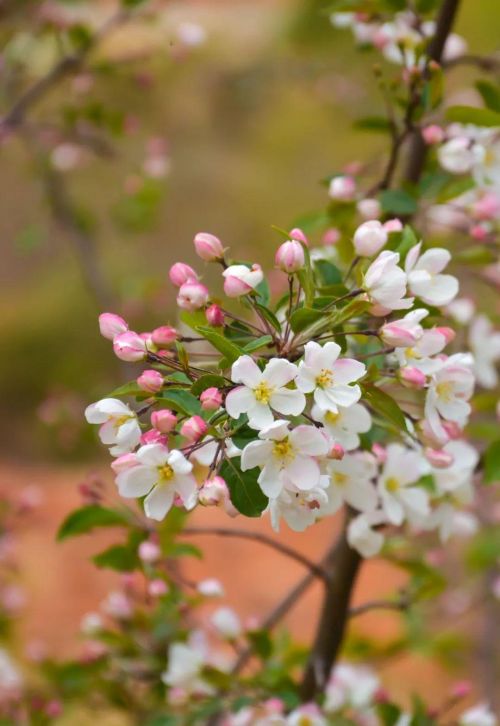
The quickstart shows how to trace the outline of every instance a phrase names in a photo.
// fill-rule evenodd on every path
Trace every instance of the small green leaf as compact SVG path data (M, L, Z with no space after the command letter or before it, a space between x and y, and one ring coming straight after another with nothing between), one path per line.
M97 567L110 569L121 572L131 572L139 566L140 562L136 552L129 547L122 545L113 545L99 554L93 557L92 560Z
M403 190L399 189L400 190L384 190L380 195L380 199L382 210L386 213L401 215L405 215L414 214L417 210L417 202L410 194Z
M500 89L488 81L482 80L478 80L474 85L482 97L483 100L488 109L496 112L500 112Z
M325 317L325 313L323 311L310 308L300 308L292 313L290 320L291 327L294 333L298 333L317 321Z
M201 560L203 559L203 555L201 550L197 547L190 543L178 542L174 542L172 546L168 549L168 557L178 557L191 556Z
M128 526L128 522L125 516L118 511L95 504L86 506L73 511L63 522L57 534L57 540L61 541L70 537L87 533L97 527L120 526Z
M314 264L315 269L319 274L323 285L328 285L326 286L342 283L342 274L338 268L332 263L326 260L316 260Z
M110 393L109 392L108 397L129 396L127 395L134 396L143 395L146 393L138 386L136 381L131 381L115 389Z
M382 116L369 116L358 119L354 122L353 127L358 130L380 133L389 133L391 130L391 124L387 118Z
M491 443L484 453L484 483L487 484L495 483L500 481L500 439Z
M331 320L331 326L335 327L363 314L370 307L370 303L368 301L360 300L352 300L340 310L336 311Z
M224 478L228 486L232 503L238 511L246 516L253 517L259 517L268 504L268 499L263 493L257 481L259 474L259 470L255 468L245 472L241 471L239 458L225 459L220 471L220 475Z
M195 330L213 345L224 357L227 360L228 366L238 359L243 353L241 348L229 340L219 333L214 331L213 329L202 326L197 326Z
M270 289L267 280L263 279L255 289L255 291L257 294L257 300L260 305L265 306L269 305L271 295L270 294Z
M401 713L401 709L396 705L392 703L388 702L384 702L377 704L376 709L378 715L383 725L384 726L394 726L399 720Z
M191 392L194 396L198 396L204 391L209 388L215 387L219 389L227 385L227 381L221 376L214 374L208 374L202 376L196 381L195 381L191 387Z
M461 178L453 178L444 185L436 197L436 201L441 204L445 203L460 196L474 187L475 183L473 179L469 177L465 177Z
M271 325L277 332L281 332L281 325L278 319L274 313L267 307L256 303L257 308L261 314Z
M362 384L363 396L366 402L374 411L387 421L399 431L407 432L407 426L404 414L394 399L378 387L370 384Z
M248 354L267 346L274 341L271 335L260 336L258 339L252 341L245 345L243 349L244 353Z
M467 124L473 124L477 126L488 127L496 127L500 126L500 113L491 109L479 108L462 105L456 105L448 108L445 113L446 120L453 122L457 122Z
M199 414L201 409L201 405L197 397L187 390L179 388L169 388L161 392L157 399L166 404L175 411L182 413L189 416Z

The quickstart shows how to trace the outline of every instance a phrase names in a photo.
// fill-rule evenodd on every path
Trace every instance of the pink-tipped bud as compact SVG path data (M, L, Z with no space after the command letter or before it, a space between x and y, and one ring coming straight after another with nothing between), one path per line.
M151 413L151 426L161 433L166 434L170 433L175 427L177 423L177 417L170 409L162 409Z
M167 583L163 580L156 578L158 579L151 580L148 584L148 594L152 597L161 597L168 593L168 587Z
M345 454L344 448L338 443L334 443L330 449L328 453L328 458L334 460L342 460Z
M157 371L153 369L149 369L144 371L137 379L137 383L141 390L152 393L158 393L162 389L164 381L163 376Z
M460 681L454 684L451 689L451 695L455 698L464 698L470 695L473 689L471 681Z
M207 321L211 326L215 327L219 327L223 326L225 321L224 314L221 308L217 304L212 304L206 309L205 314Z
M128 453L120 456L115 459L111 462L111 467L115 474L118 474L137 465L139 463L135 454L133 453Z
M427 460L433 467L438 468L447 468L453 463L454 459L453 455L443 449L437 449L427 448L424 450L424 454Z
M224 249L220 240L215 236L209 233L205 233L201 232L196 235L194 239L194 244L196 252L201 259L207 262L216 262L222 260L224 257Z
M199 282L195 281L188 281L181 285L177 298L177 303L180 308L192 312L201 308L207 303L209 296L209 292L206 286Z
M200 398L201 406L203 410L208 411L213 411L218 409L222 404L222 395L219 390L215 387L210 387L201 393Z
M110 340L114 340L115 337L120 334L128 331L128 325L124 319L117 315L112 313L102 313L99 317L99 326L101 335Z
M412 329L406 328L398 323L400 321L396 321L383 325L379 330L379 334L384 343L388 346L393 347L409 347L413 346L422 332L422 328L420 326L416 326Z
M341 232L336 228L329 228L324 234L322 238L322 244L326 246L332 246L338 243L341 237Z
M163 434L156 429L152 428L142 434L140 438L140 442L142 445L155 444L160 444L167 447L167 436Z
M456 440L462 437L462 430L457 422L449 421L444 421L444 419L441 423L442 426L450 440Z
M206 423L200 416L196 415L186 420L181 427L180 432L189 442L194 443L200 440L206 433L208 428Z
M330 181L329 190L329 197L338 201L353 201L356 191L356 184L354 179L350 176L345 175L335 177Z
M245 265L237 265L232 265L223 271L224 283L224 292L229 297L237 297L251 293L262 281L264 277L260 264L253 264L250 269Z
M456 332L451 328L447 326L440 326L433 329L442 335L446 339L446 344L448 344L454 340L456 336Z
M120 359L127 362L137 362L143 360L146 356L147 352L146 348L146 344L143 338L133 331L129 331L116 336L113 341L113 349L116 356Z
M426 377L424 373L418 369L410 366L405 367L400 369L398 373L399 379L404 386L411 388L415 388L420 389L424 387L426 383Z
M483 242L488 236L491 230L483 223L479 223L471 226L469 231L472 238L479 242Z
M283 243L278 249L275 256L275 265L282 271L288 274L294 273L302 269L305 263L305 255L303 246L298 240L290 240Z
M357 209L362 218L366 220L374 220L380 217L382 212L380 203L377 199L371 198L367 198L359 201L357 205Z
M309 242L307 237L303 231L299 228L294 228L289 232L289 236L291 240L295 240L300 242L307 246L309 245Z
M140 559L145 563L153 563L159 560L161 556L161 550L158 544L150 540L146 540L141 542L138 548L138 554Z
M217 506L223 503L229 496L229 491L225 481L221 476L216 475L205 481L202 485L199 491L199 495L198 499L200 504L204 506Z
M500 216L500 196L493 192L487 192L479 199L472 206L474 216L478 219L487 220L491 220Z
M60 700L53 699L48 702L45 707L45 715L51 719L57 718L63 714L63 705Z
M371 220L364 223L358 227L354 235L353 242L355 251L358 256L371 256L375 255L387 244L388 234L381 222L377 220Z
M403 231L403 224L399 219L395 218L387 221L383 224L385 231L389 234Z
M386 463L387 457L387 452L385 447L380 444L374 443L372 447L372 452L376 459L378 464L382 465Z
M169 275L170 280L176 287L180 287L188 281L194 281L198 280L198 275L190 266L181 262L177 262L170 268Z
M442 128L435 124L432 124L422 129L422 136L426 144L433 145L441 143L444 139L445 134Z
M165 346L165 347L170 345L176 340L178 336L178 332L174 327L168 326L162 326L157 328L152 331L151 336L152 341L155 345L160 347Z

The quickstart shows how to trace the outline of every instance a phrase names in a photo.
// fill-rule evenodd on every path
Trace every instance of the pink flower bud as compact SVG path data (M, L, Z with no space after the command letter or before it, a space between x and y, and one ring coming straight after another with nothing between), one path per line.
M371 220L364 223L358 227L354 235L353 242L355 251L358 256L372 256L377 254L384 246L387 242L388 234L381 222L377 220Z
M384 223L384 227L385 231L389 234L397 232L401 232L403 229L403 224L399 219L395 218L396 219L389 220Z
M138 548L138 554L140 559L145 563L149 564L158 561L161 556L161 550L158 544L150 540L146 540L141 542Z
M113 341L113 349L116 356L123 361L133 362L143 361L147 354L145 341L136 333L132 331L128 331L120 334L115 337Z
M120 456L115 459L111 462L111 467L115 474L118 474L128 469L137 465L138 461L136 455L133 453L128 453Z
M451 689L451 695L456 698L464 698L468 696L472 691L472 683L469 681L463 680L465 681L460 681L454 684Z
M336 228L329 228L324 234L322 240L322 244L326 246L332 246L338 243L341 237L340 231Z
M221 406L222 402L222 395L219 390L215 387L210 387L201 393L200 398L201 406L203 410L207 411L211 411L216 410Z
M168 593L168 587L167 583L163 580L158 578L153 580L148 583L148 594L152 597L161 597Z
M63 711L63 707L62 703L58 700L53 699L46 704L45 709L45 714L50 718L57 718L62 715Z
M488 236L490 231L486 225L481 223L472 225L469 231L472 238L479 242L483 242Z
M167 445L167 437L156 429L153 428L142 434L140 438L140 442L142 445L155 444Z
M209 292L206 286L199 282L195 281L188 281L181 285L177 298L177 303L179 307L192 312L201 308L207 303L209 296Z
M152 342L157 346L169 346L177 339L178 335L177 331L174 327L168 326L162 326L153 330L151 336Z
M289 232L289 236L291 240L295 240L300 242L307 246L309 245L308 239L303 231L299 228L294 228Z
M151 426L158 431L164 434L170 433L175 427L177 423L177 417L170 409L162 409L151 413Z
M450 466L453 462L454 458L452 454L442 449L438 449L426 448L424 451L424 455L431 465L436 468L446 468Z
M236 264L229 267L223 272L224 282L224 292L229 297L237 297L251 293L262 281L264 277L261 267L257 264L253 264L250 269L245 265Z
M418 328L412 329L406 328L400 325L398 320L384 325L379 330L379 334L385 344L391 347L412 347L417 340L419 331Z
M220 327L224 325L224 314L221 308L217 304L212 304L206 309L205 314L207 321L211 326L216 327Z
M372 452L376 459L378 464L382 465L385 464L387 457L387 453L385 448L381 444L375 443L372 447Z
M500 196L493 192L487 192L473 204L473 213L476 218L484 220L489 220L497 218L500 214Z
M457 422L449 421L444 421L444 419L441 423L442 426L450 440L456 440L462 437L462 430Z
M285 710L285 704L283 700L277 697L273 697L265 700L265 705L266 711L270 714L283 714Z
M152 393L157 393L162 389L164 380L162 374L152 368L144 371L137 379L137 383L141 390Z
M169 275L170 280L176 287L180 287L188 281L194 281L198 280L198 275L190 266L181 262L177 262L170 268Z
M402 384L407 387L420 389L424 387L426 383L426 377L424 373L415 367L407 366L400 369L398 373L398 376Z
M216 506L225 502L225 500L229 498L229 493L227 485L225 481L222 477L216 475L205 481L199 491L199 503L204 506Z
M434 327L434 330L442 335L445 339L447 344L453 341L456 335L455 331L452 328L445 326Z
M338 443L334 443L330 449L328 453L328 458L334 460L342 460L345 454L344 448Z
M346 175L344 176L339 176L335 177L330 181L329 190L329 197L335 200L348 202L353 200L356 192L356 184L354 178Z
M184 422L180 430L181 435L182 435L192 443L199 441L206 433L208 428L206 423L199 415L194 415Z
M437 144L441 143L444 139L445 134L442 128L435 124L432 124L422 129L422 136L426 144L431 145Z
M371 220L378 219L381 214L381 207L380 203L377 199L367 198L359 201L357 205L357 209L359 213L363 218L367 220Z
M119 316L112 313L102 313L99 317L99 326L101 335L109 340L113 340L118 334L125 333L128 329L128 325L124 319Z
M275 265L282 271L289 274L295 273L304 267L305 261L305 256L303 247L301 243L295 240L290 240L283 243L278 249L275 256Z
M201 232L196 235L194 239L194 244L196 252L201 259L207 262L216 262L224 258L224 249L220 240L215 236L211 234Z

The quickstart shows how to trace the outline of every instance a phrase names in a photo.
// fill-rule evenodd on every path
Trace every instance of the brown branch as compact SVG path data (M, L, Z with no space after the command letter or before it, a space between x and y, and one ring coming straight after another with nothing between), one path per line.
M194 528L186 528L179 534L188 536L195 535L210 535L246 539L261 543L270 547L301 564L309 570L311 574L327 583L329 582L329 578L328 574L324 568L310 560L299 552L291 548L277 540L262 533L233 528L211 527L198 527Z
M350 618L356 617L375 610L384 610L403 611L408 609L411 603L409 598L406 593L401 593L400 597L395 600L376 600L361 604L361 605L350 608L348 614Z
M464 65L473 66L487 72L495 72L500 70L500 58L498 55L484 56L469 54L464 54L464 55L451 59L442 63L443 68L447 70Z

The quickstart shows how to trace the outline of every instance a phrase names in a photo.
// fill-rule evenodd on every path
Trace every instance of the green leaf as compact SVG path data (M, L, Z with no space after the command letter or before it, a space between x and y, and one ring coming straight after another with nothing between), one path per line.
M259 517L268 504L268 499L263 493L257 481L259 474L259 470L255 468L245 472L241 471L239 458L225 459L219 473L227 483L230 493L231 502L239 512L249 517Z
M378 414L387 421L399 431L408 432L406 421L403 412L393 398L376 386L369 384L362 384L363 396L368 405Z
M255 291L257 294L257 300L260 305L264 306L268 305L271 297L269 285L266 279L263 279L255 289Z
M70 537L87 533L97 527L120 526L128 526L129 523L125 516L118 511L95 504L76 509L63 522L57 534L57 540L61 541Z
M271 335L266 335L260 337L257 339L250 342L243 347L243 351L247 354L260 349L267 346L274 341Z
M358 130L380 133L389 133L391 130L391 124L387 118L382 116L369 116L358 119L354 122L353 127Z
M132 396L145 395L145 391L138 386L136 381L131 381L115 389L110 393L109 392L108 397L113 398L111 397L125 396L129 395Z
M383 726L395 726L399 719L401 714L401 709L396 705L392 703L388 702L384 702L377 704L376 709L378 715Z
M321 310L317 310L310 308L300 308L292 313L290 320L291 327L294 333L297 333L303 330L315 322L325 317L325 313Z
M250 631L246 634L250 642L255 653L264 661L271 657L273 650L273 643L268 631L262 630Z
M463 194L473 188L474 188L475 184L474 180L469 177L465 177L461 178L453 178L443 186L436 198L437 202L442 204Z
M360 300L352 300L340 310L336 311L331 320L331 326L335 327L344 323L355 317L363 314L371 305L368 301Z
M401 190L384 190L380 195L380 201L383 212L400 215L414 214L417 210L417 204L415 199L410 194L405 191L400 189Z
M169 388L163 391L162 391L158 398L160 400L174 410L189 416L199 414L201 409L201 405L197 397L187 390L179 388Z
M316 260L314 264L315 269L317 270L321 279L323 285L333 285L342 283L342 274L338 268L332 263L326 260Z
M477 126L490 127L495 127L500 126L500 113L491 109L479 108L463 105L451 106L446 110L445 115L447 121L456 122L467 124L473 124Z
M127 546L121 545L113 545L107 549L92 558L92 560L97 567L110 569L121 572L131 572L139 566L140 562L136 552Z
M209 388L215 387L219 389L227 385L227 380L222 376L214 374L208 374L202 376L196 381L195 381L191 387L191 392L194 396L198 397L202 392Z
M488 109L496 112L500 112L500 89L488 81L482 80L478 80L474 85L482 97L483 100Z
M168 557L178 557L191 556L201 560L203 559L203 555L201 550L197 547L190 543L178 542L174 542L172 546L168 549Z
M462 250L455 255L455 260L460 263L470 265L483 265L492 263L496 261L496 254L488 247L477 244Z
M500 528L496 527L492 527L487 529L481 530L472 542L466 554L466 562L471 571L480 572L494 567L498 560L498 554L500 550Z
M484 483L487 484L495 483L500 481L500 439L491 443L484 453Z
M228 366L238 359L243 353L241 348L224 337L224 336L210 328L202 326L197 326L196 331L212 344L212 346L218 350L224 356L228 363Z
M256 303L257 308L261 314L271 325L277 332L281 332L281 325L278 319L274 313L267 307Z
M406 225L405 226L402 233L401 241L394 251L398 252L400 255L400 259L404 260L408 251L418 243L418 239L413 229L410 226Z

